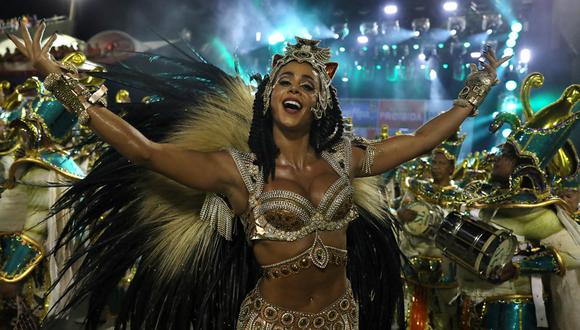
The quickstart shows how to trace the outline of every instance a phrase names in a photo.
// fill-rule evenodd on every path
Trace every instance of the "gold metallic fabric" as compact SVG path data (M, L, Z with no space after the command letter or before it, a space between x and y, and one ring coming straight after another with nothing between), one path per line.
M349 284L344 294L334 302L317 313L307 313L289 310L269 303L265 301L257 287L249 293L242 303L238 319L237 330L280 329L278 330L293 329L323 329L358 330L358 304L354 298L350 284Z

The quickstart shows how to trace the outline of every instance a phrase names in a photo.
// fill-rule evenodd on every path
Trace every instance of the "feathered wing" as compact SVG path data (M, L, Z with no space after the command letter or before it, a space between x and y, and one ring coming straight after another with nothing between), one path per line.
M390 329L396 316L399 325L402 325L403 299L403 284L401 278L401 256L395 233L397 229L394 217L388 210L388 206L380 188L380 177L354 178L353 183L355 193L353 199L359 210L359 218L349 224L347 232L348 261L347 268L347 275L351 282L354 294L359 303L360 317L360 329Z
M129 269L136 263L136 272L122 303L116 327L125 328L129 322L131 328L195 329L234 328L238 308L245 295L255 283L256 275L253 268L253 258L246 244L240 224L236 224L232 241L227 241L199 217L204 195L161 176L133 165L111 148L103 146L103 153L86 179L74 185L56 205L55 210L73 208L72 220L65 229L60 244L78 240L78 249L67 265L82 260L82 264L69 291L70 307L85 299L90 303L87 318L88 328L95 328L108 297ZM178 144L188 149L206 151L234 148L247 150L247 138L251 120L253 100L250 89L240 78L230 76L217 68L199 61L182 61L159 57L146 58L163 71L159 75L130 68L117 68L101 76L160 96L163 102L123 106L125 119L150 139Z
M157 174L133 165L111 148L103 146L103 153L87 177L73 186L56 205L55 211L72 207L73 213L59 244L77 241L79 248L68 263L69 268L77 261L83 262L69 290L69 308L84 299L89 301L88 328L95 328L108 297L132 265L137 265L134 277L122 302L117 327L179 329L233 329L241 302L246 294L256 283L258 272L251 251L246 243L240 221L235 221L232 241L224 239L209 223L200 218L200 211L206 196ZM230 148L249 151L247 141L251 122L253 98L249 87L238 77L230 76L212 65L196 60L178 60L155 56L143 59L156 65L158 75L123 66L101 76L117 82L139 88L162 98L162 102L124 106L125 119L150 139L177 144L183 148L200 151L213 151ZM355 202L364 209L362 218L354 222L349 229L349 273L355 293L361 303L361 324L390 324L394 302L399 296L399 286L390 287L399 280L398 252L375 178L355 179ZM142 63L136 67L148 67Z

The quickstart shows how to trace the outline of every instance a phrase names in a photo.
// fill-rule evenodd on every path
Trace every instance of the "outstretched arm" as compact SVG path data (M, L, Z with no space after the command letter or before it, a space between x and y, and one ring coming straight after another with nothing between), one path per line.
M430 151L458 130L461 124L474 110L472 105L465 101L459 105L454 105L450 110L437 116L419 128L414 134L395 136L371 145L374 150L374 155L370 155L360 148L353 148L354 165L355 163L353 176L360 176L377 175ZM495 80L497 68L511 57L506 57L499 60L496 59L492 49L484 53L489 63L482 63L487 73ZM472 63L471 67L472 73L478 70L476 65ZM369 163L369 158L373 158L370 162ZM368 171L370 163L370 172Z
M178 182L198 190L220 192L230 195L232 189L243 186L231 157L225 152L205 153L188 150L169 144L156 143L150 140L124 120L104 107L94 105L85 109L90 118L88 125L101 139L109 144L121 154L136 164L149 168ZM32 38L26 27L21 24L20 29L22 41L18 40L12 35L7 35L22 53L27 56L34 66L44 74L55 73L62 73L59 65L51 59L48 52L56 36L52 36L42 47L40 43L46 25L42 22Z

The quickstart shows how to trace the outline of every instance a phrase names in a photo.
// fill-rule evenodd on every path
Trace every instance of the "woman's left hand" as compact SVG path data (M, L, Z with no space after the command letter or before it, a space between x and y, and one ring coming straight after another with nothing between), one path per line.
M496 57L494 50L490 47L486 47L486 50L484 50L483 55L488 62L487 64L484 60L480 59L480 63L484 68L483 70L493 76L494 80L497 78L497 68L501 66L504 63L512 58L512 55L504 57L498 60ZM470 64L471 72L475 72L480 71L475 63Z

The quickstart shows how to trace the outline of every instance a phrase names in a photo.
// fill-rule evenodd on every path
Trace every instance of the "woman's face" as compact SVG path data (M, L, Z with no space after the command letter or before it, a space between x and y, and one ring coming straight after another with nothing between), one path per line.
M281 68L275 79L270 103L273 117L274 125L287 130L309 132L312 123L314 119L311 109L316 104L320 83L318 75L310 64L292 61Z

